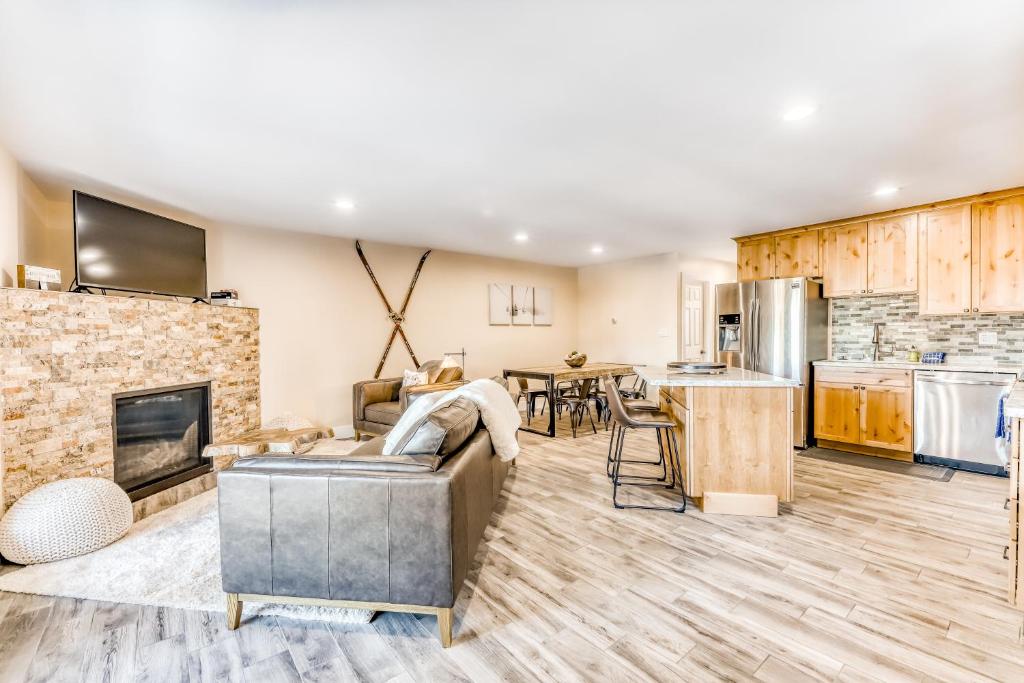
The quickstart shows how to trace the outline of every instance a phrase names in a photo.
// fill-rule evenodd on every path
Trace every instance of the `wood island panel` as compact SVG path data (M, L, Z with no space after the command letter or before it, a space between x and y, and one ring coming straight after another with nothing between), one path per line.
M662 390L662 407L675 416L687 493L707 513L742 514L756 516L776 516L778 502L789 502L793 499L792 466L793 456L792 387L668 387Z

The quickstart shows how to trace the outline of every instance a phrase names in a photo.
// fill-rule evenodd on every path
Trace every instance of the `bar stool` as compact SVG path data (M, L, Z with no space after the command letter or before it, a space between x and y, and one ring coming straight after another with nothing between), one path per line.
M618 394L616 378L604 377L605 390L602 395L611 425L612 431L607 455L606 470L607 477L611 478L613 462L612 456L616 433L619 427L617 422L611 419L611 412L606 394L610 390ZM648 412L659 412L659 406L655 403L646 399L622 398L622 402L627 410L636 410ZM622 462L630 464L645 464L662 466L664 472L664 460L660 455L658 460L623 460ZM667 471L657 480L664 481L667 477Z
M606 391L613 420L619 426L614 446L612 476L612 496L613 506L618 509L641 509L670 511L679 513L686 512L686 498L685 487L679 465L680 456L675 433L675 421L671 416L663 412L628 410L617 391ZM624 475L620 472L623 461L622 456L625 434L629 431L639 429L656 429L659 451L659 457L665 476L659 478L635 475ZM677 481L682 497L681 505L677 506L624 505L617 502L618 486L663 486L668 489L676 489ZM671 481L667 484L661 483L669 476ZM606 377L606 381L610 381L610 377Z

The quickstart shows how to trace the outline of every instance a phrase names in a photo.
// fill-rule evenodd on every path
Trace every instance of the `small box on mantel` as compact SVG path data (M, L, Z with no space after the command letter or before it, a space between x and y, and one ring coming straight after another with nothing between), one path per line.
M62 290L61 271L58 269L54 269L31 265L19 264L17 267L17 282L19 288L58 291Z

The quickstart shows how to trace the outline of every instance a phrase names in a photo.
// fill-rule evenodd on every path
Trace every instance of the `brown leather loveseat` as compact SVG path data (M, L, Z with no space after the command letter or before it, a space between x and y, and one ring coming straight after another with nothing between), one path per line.
M444 367L442 361L433 360L422 364L417 371L427 372L427 384L408 387L402 387L402 378L377 379L358 382L353 385L353 425L356 441L364 434L382 435L389 432L412 401L426 393L451 390L464 383L462 367Z

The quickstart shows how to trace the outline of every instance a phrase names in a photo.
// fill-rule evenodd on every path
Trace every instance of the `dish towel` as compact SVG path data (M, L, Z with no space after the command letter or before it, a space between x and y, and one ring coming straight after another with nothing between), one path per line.
M997 406L997 421L995 434L995 438L1000 439L1007 439L1009 435L1008 426L1006 423L1004 411L1004 405L1007 395L1005 394L1000 397Z
M1009 396L1005 392L1000 398L997 405L997 421L995 433L996 445L997 454L1003 462L1004 466L1008 465L1008 459L1009 446L1012 439L1012 432L1011 425L1005 414L1005 402Z

